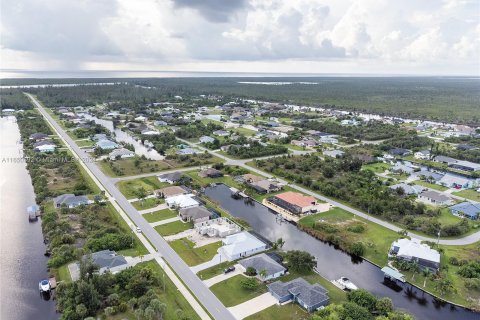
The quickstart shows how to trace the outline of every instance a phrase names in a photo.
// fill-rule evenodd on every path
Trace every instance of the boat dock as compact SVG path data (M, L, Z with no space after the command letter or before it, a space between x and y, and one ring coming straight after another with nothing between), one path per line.
M396 270L388 266L386 266L381 269L381 270L384 274L384 277L391 280L396 281L398 280L399 281L403 283L407 282L406 281L405 277L403 274Z
M27 211L29 218L30 221L38 220L36 219L41 215L41 211L39 206L35 204L36 205L32 205L28 207L27 206Z

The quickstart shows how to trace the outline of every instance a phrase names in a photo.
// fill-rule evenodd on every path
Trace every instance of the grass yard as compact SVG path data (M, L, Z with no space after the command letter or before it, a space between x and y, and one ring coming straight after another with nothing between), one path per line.
M313 229L321 236L335 238L343 242L347 245L357 242L363 242L366 248L364 256L367 259L381 266L387 264L387 254L392 242L400 237L398 233L354 215L340 208L334 208L326 212L307 216L299 220L299 225L311 229L315 222L323 222L333 227L332 232L323 230ZM360 225L364 226L364 231L360 233L356 233L348 230L349 226Z
M74 142L80 147L91 147L95 145L95 142L91 140L78 140Z
M217 254L217 250L222 246L222 242L220 241L203 246L194 249L195 243L185 238L184 238L169 242L170 245L177 253L189 266L193 266L209 261Z
M311 314L310 314L299 306L298 304L294 303L290 303L282 306L278 305L274 305L270 307L252 315L244 319L247 320L269 320L273 319L278 320L293 320L291 319L300 320L307 320L311 319Z
M67 282L71 282L71 278L70 273L68 269L68 263L56 269L54 269L53 274L55 276L57 283L61 282L62 281Z
M247 136L247 137L252 136L256 133L255 131L245 128L239 127L237 128L232 128L228 129L229 131L231 130L240 134Z
M190 223L185 223L181 221L175 221L173 222L155 227L155 229L160 235L165 236L173 235L186 230L193 228L193 224L189 222Z
M201 278L199 279L206 280L212 278L223 273L225 269L231 266L235 265L236 262L232 261L226 261L228 262L223 262L219 264L203 270L198 272L197 275Z
M173 218L177 216L177 212L169 209L165 209L157 211L156 211L152 213L143 214L142 216L150 223L151 223L167 219Z
M148 209L153 208L165 202L164 199L153 197L154 198L149 198L142 200L137 201L130 203L138 210L144 210Z
M167 186L170 184L160 182L156 176L149 177L145 177L132 180L124 180L117 183L116 185L122 194L128 199L137 198L137 190L143 187L148 193L152 193L154 190L162 188Z
M454 192L451 194L458 196L471 200L480 202L480 192L478 192L472 189L467 189L465 190L460 191L456 192Z
M238 189L244 188L243 185L235 181L232 176L229 176L225 175L222 177L217 178L201 177L199 175L199 171L193 170L195 171L188 171L184 173L193 179L193 180L197 182L201 185L203 186L208 185L212 183L223 183L232 187L234 187Z
M392 165L381 162L377 163L375 163L363 165L362 168L362 169L366 170L370 170L376 173L382 173L391 168L392 166Z
M429 188L440 191L444 191L449 189L448 188L437 184L428 183L428 182L421 180L418 180L414 181L415 184Z
M233 277L216 284L210 287L211 290L223 304L227 307L234 306L247 301L267 292L267 288L265 284L258 280L258 287L254 290L249 290L242 288L241 283L242 279L246 279L248 278L242 275L237 275Z
M123 176L136 175L144 173L155 172L175 168L166 162L161 160L156 161L152 160L141 159L136 156L136 157L112 161L106 160L98 161L97 163L104 173L109 176L115 177L119 176Z

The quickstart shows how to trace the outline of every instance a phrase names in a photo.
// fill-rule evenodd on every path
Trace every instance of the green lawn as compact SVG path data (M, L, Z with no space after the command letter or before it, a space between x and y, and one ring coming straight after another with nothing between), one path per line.
M143 210L153 208L165 202L164 199L162 199L154 197L155 198L148 198L143 200L139 200L131 203L137 210Z
M190 266L194 266L211 260L217 253L218 249L222 246L222 242L220 241L203 246L202 247L194 248L195 243L185 238L183 238L178 240L172 241L169 244L186 263Z
M442 191L448 190L448 188L437 184L428 183L428 182L421 180L418 180L414 181L415 184L429 188L437 190Z
M62 281L67 282L71 282L71 278L70 273L68 269L68 263L56 269L53 269L53 275L55 276L57 283L61 282Z
M151 177L146 177L130 180L124 180L117 183L116 185L120 192L128 199L137 198L137 190L143 187L147 193L151 193L155 190L168 186L170 184L160 182L156 176L149 176Z
M270 307L252 315L244 319L246 320L294 320L307 320L311 319L311 315L297 304L295 303L290 303L282 306L278 305L274 305Z
M152 213L143 214L142 216L150 223L151 223L167 219L176 217L178 215L176 211L168 209L164 209L162 210L156 211Z
M155 229L160 235L165 236L173 235L186 230L193 228L193 224L191 223L184 223L181 221L175 221L173 222L155 227Z
M184 173L193 179L193 180L197 182L201 185L203 186L208 185L212 183L223 183L232 187L234 187L238 189L243 188L244 188L243 185L235 181L232 176L224 175L223 177L215 178L204 177L200 177L199 174L200 171L192 170L194 171L188 171Z
M247 290L241 287L241 281L247 277L241 275L237 275L233 277L212 286L210 289L225 306L228 307L234 306L247 301L260 295L267 292L267 288L265 284L258 280L257 279L258 285L257 289L253 290Z
M454 192L451 194L458 196L463 197L467 199L480 202L480 193L472 189L467 189L465 190L460 191L456 192Z
M381 162L377 163L375 163L363 165L362 168L362 169L367 170L367 169L372 171L376 173L382 173L391 168L392 166L392 165Z
M97 162L97 163L105 174L113 177L122 176L136 175L144 173L155 172L175 168L164 161L160 160L157 161L141 159L136 156L136 157L111 161L104 161L104 160ZM136 160L138 161L136 166Z
M223 273L225 269L231 266L235 265L236 262L232 261L226 261L228 262L223 262L219 264L203 270L198 272L197 274L200 278L200 279L204 280L212 278Z
M90 147L94 146L95 142L91 140L82 140L78 141L75 141L76 144L80 147Z
M239 127L237 128L232 128L228 129L229 131L231 130L240 134L242 134L248 137L251 136L253 136L255 133L255 131L245 128Z

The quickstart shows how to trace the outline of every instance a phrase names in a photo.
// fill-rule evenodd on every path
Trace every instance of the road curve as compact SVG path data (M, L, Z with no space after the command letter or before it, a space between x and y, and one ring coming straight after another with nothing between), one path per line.
M230 312L208 288L190 269L187 265L157 232L139 213L116 187L111 179L106 176L83 150L79 148L75 142L68 135L32 95L28 94L27 95L42 114L70 146L78 156L85 164L112 197L116 200L119 205L136 225L141 228L143 233L160 253L170 266L215 320L236 320Z

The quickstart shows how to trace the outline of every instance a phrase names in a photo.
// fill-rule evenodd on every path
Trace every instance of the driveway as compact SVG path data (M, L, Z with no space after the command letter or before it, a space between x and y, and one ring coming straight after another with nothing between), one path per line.
M230 278L243 273L244 269L241 265L237 264L235 266L235 270L226 274L223 273L212 278L203 281L207 287L210 287L217 283L224 281Z
M249 316L259 312L278 303L278 300L272 296L269 292L267 292L257 297L240 304L233 307L227 308L233 315L237 320L243 319Z
M201 264L191 267L190 268L194 273L198 273L198 272L211 267L219 264L223 262L230 261L225 257L223 256L219 253L217 253L211 260Z
M138 212L143 215L143 214L152 213L158 211L163 210L168 208L168 205L165 203L164 203L152 208L139 211Z

